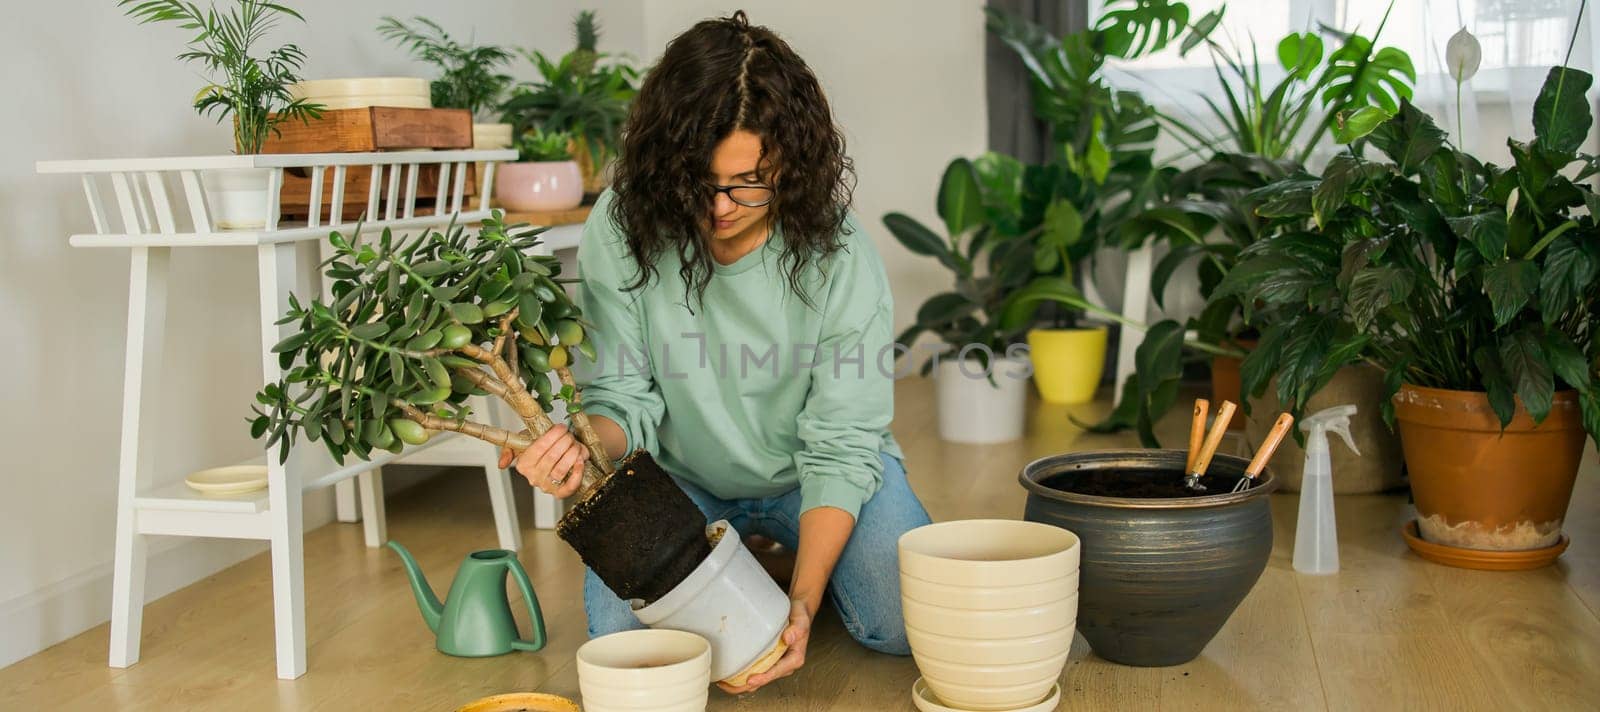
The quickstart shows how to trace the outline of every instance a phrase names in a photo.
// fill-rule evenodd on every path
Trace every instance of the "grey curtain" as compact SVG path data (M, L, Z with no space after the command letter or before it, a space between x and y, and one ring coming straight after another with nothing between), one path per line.
M1029 96L1029 76L1017 56L991 33L986 36L986 71L990 150L1014 156L1027 163L1044 163L1049 151L1048 127L1034 117ZM1088 21L1088 0L989 0L986 4L1029 19L1058 37L1085 28Z

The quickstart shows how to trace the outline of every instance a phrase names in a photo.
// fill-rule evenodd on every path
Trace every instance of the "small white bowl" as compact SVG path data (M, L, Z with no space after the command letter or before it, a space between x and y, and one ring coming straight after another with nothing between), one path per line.
M923 678L917 678L912 687L912 697L916 708L922 712L967 712L967 710L945 706L927 686ZM1049 712L1056 709L1060 702L1061 690L1058 682L1050 690L1046 697L1037 704L1006 711L1007 712Z
M268 487L267 467L263 465L242 465L214 468L195 472L186 477L185 482L190 488L208 495L235 495L248 493Z
M620 712L628 710L696 710L705 708L711 679L711 646L704 637L688 632L664 629L644 629L616 633L593 639L579 648L576 657L583 708L591 712Z

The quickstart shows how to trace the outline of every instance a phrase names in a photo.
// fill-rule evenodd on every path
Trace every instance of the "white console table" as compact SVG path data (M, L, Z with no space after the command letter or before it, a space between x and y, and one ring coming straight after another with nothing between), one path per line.
M273 453L252 460L267 467L267 489L238 497L205 496L190 490L181 481L155 489L151 485L157 464L147 443L161 389L170 255L174 248L254 247L258 258L262 383L276 382L284 375L270 349L296 327L274 324L287 309L289 292L297 286L297 246L323 244L331 226L342 224L345 175L353 167L371 169L364 231L414 232L447 224L477 222L488 216L494 161L516 160L514 150L381 153L252 155L39 162L38 173L80 175L94 232L69 236L72 247L130 249L131 261L119 463L110 665L125 668L139 660L147 535L270 540L278 678L294 679L306 671L302 530L302 493L360 476L369 547L380 545L384 537L379 468L455 439L443 433L398 455L375 451L372 460L335 464L320 445L294 447L286 464ZM218 231L199 179L204 171L268 168L267 225L259 231ZM521 548L509 476L496 466L494 449L484 446L472 449L463 464L486 467L501 546ZM285 170L304 170L311 176L309 219L302 223L279 223L279 196ZM422 167L437 167L439 176L434 206L420 215L417 206L418 174ZM475 210L466 209L464 192L468 164L483 162ZM324 203L323 184L331 170L333 191ZM104 197L108 184L117 210L112 214ZM493 419L495 409L479 405Z

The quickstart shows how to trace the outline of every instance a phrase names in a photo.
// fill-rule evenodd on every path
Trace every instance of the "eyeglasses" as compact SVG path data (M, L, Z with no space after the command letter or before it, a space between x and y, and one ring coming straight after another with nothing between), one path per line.
M771 187L754 185L744 185L722 186L707 184L707 187L717 193L725 194L736 204L747 207L763 207L772 202L775 196L775 192Z

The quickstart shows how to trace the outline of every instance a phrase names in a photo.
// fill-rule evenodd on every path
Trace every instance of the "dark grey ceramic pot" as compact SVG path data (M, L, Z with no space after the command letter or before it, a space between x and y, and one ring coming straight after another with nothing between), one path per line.
M1257 581L1271 555L1273 529L1267 495L1278 485L1269 472L1262 474L1263 482L1241 493L1222 492L1196 497L1168 499L1140 499L1088 496L1051 488L1086 471L1113 469L1160 477L1179 477L1187 453L1174 450L1113 450L1062 454L1036 460L1025 467L1019 479L1028 491L1024 519L1059 526L1076 534L1082 542L1078 628L1100 658L1132 666L1168 666L1184 663L1198 656ZM1209 473L1240 475L1249 463L1240 457L1217 455Z

